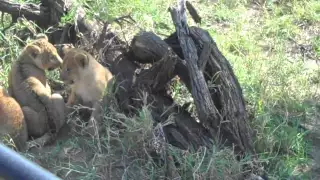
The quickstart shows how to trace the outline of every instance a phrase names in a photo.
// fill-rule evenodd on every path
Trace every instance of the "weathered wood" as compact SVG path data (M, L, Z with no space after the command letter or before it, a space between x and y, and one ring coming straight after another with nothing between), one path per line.
M198 53L200 53L205 43L209 42L212 47L211 53L206 70L206 79L212 81L212 77L215 77L214 84L216 84L218 88L212 88L211 93L214 97L219 97L221 108L220 112L224 120L229 120L229 122L224 123L222 127L225 136L229 134L228 138L236 142L242 151L255 154L252 137L252 131L247 121L247 114L244 100L241 87L237 79L229 62L223 55L218 48L216 44L207 31L200 28L194 27L190 27L190 33L192 38L199 48Z
M72 8L74 0L41 0L41 5L36 5L31 3L25 4L19 4L4 0L0 0L0 11L5 12L11 15L16 18L24 16L28 20L35 21L38 26L45 29L51 26L57 29L52 33L48 34L50 42L54 44L59 43L69 43L76 44L77 42L83 44L91 44L94 42L89 42L92 38L90 37L97 37L102 27L97 20L88 20L85 18L85 10L81 7L77 7L76 18L76 24L72 25L68 24L64 27L58 27L60 21L62 16L66 14ZM81 35L80 34L84 36L80 38L76 35Z
M53 25L55 25L59 23L61 19L62 16L70 10L73 5L74 0L41 0L41 7L45 8L46 11L49 15L49 19L48 24Z
M180 78L185 82L187 86L191 88L188 72L186 68L185 61L181 59L174 53L167 43L166 43L154 34L155 33L141 33L134 38L136 38L136 42L132 43L133 48L131 50L137 52L146 52L147 55L140 53L136 53L135 57L140 60L142 59L146 60L151 59L155 62L150 69L142 71L137 79L135 84L140 85L140 89L144 89L145 91L150 92L152 97L150 101L152 107L155 107L152 112L153 115L156 119L156 121L160 122L171 114L171 118L173 119L174 126L169 126L165 128L165 133L168 137L168 141L172 144L183 149L188 148L197 148L203 145L210 147L212 144L209 133L198 123L182 108L178 106L173 106L173 109L169 111L161 107L166 101L162 102L161 96L153 96L152 93L160 93L164 91L165 84L176 75L179 74ZM157 83L156 76L160 77L162 83ZM171 66L175 64L173 73ZM142 44L136 46L137 41ZM168 103L167 107L173 104ZM169 54L171 54L169 59L167 60ZM152 44L161 44L159 45L150 45ZM162 117L158 114L163 114ZM147 50L143 48L148 47ZM176 63L173 63L169 61L173 61ZM171 65L164 65L163 63ZM149 88L156 86L156 88ZM136 104L135 107L140 106ZM166 114L162 113L166 111ZM161 68L165 66L166 68Z
M96 19L89 20L85 18L86 13L83 7L79 6L76 11L75 18L75 24L68 24L59 32L60 34L59 39L53 39L52 41L59 43L66 43L70 42L76 45L77 44L87 45L89 49L93 47L89 46L95 43L91 41L97 38L102 28L102 24ZM74 2L73 0L41 0L43 6L47 8L50 15L50 20L49 21L51 25L57 25L60 21L61 17L69 11L72 7ZM70 31L67 34L66 31Z
M218 127L221 119L219 115L218 111L215 107L205 80L203 73L199 69L197 65L198 61L197 51L194 43L189 35L189 32L186 19L185 6L185 0L178 0L178 8L170 8L172 19L175 25L178 38L186 63L190 78L191 82L191 93L193 97L199 117L200 121L204 124L207 129L213 127L215 132L211 132L214 134L217 134Z
M155 92L164 90L166 84L171 80L174 75L175 63L176 65L177 59L177 55L173 53L173 52L169 50L158 62L154 63L152 67L149 69L145 70L140 73L139 77L137 80L137 85L139 82L139 84L143 83L146 87L150 87L152 92Z
M197 53L200 57L206 44L210 44L211 49L207 64L204 70L204 75L207 82L210 81L215 85L209 88L210 94L215 106L223 118L224 122L221 126L220 133L221 140L224 142L227 140L226 144L236 144L235 150L238 152L242 152L255 153L252 140L252 131L247 122L247 114L240 84L234 74L230 64L220 51L208 32L200 28L194 27L189 27L190 35L195 43L197 48ZM184 58L181 48L176 45L178 42L176 33L172 33L165 41L170 45L180 58ZM178 76L183 75L185 79L190 79L189 75L182 72L188 71L185 64L179 64L179 71L177 71ZM187 86L189 90L191 89Z
M131 45L131 51L128 53L134 54L135 60L144 63L153 63L153 66L151 68L140 73L139 78L145 82L144 84L148 87L148 86L152 87L152 91L154 92L163 90L167 82L168 82L174 77L175 73L175 67L177 63L181 60L164 41L160 39L161 38L151 32L141 32L140 34L135 36Z
M175 51L175 49L180 48L178 44L174 50L172 49L172 43L176 41L172 40L168 43L171 43L170 46L158 36L155 34L151 32L142 32L134 37L131 46L129 53L137 61L141 63L153 63L157 62L162 58L164 54L166 54L170 51ZM182 59L178 56L176 56L176 63L174 71L171 78L172 78L176 75L180 75L179 76L189 89L191 90L191 86L190 79L188 74L188 70L186 68L186 61Z
M38 5L31 3L20 4L5 0L0 0L0 11L5 12L12 15L12 16L16 18L20 17L24 17L29 20L35 21L38 25L38 26L42 28L46 28L53 25L58 25L62 16L72 7L73 0L41 0L41 3Z
M211 51L211 44L209 43L204 43L202 51L199 58L198 65L198 66L202 72L203 72L207 64Z
M213 46L212 51L212 55L210 56L208 69L207 72L212 74L216 74L217 72L221 72L217 81L218 84L221 84L220 91L221 92L220 96L222 100L220 104L224 104L222 112L222 116L226 119L232 119L232 122L226 124L226 129L230 129L228 131L232 132L233 136L238 142L238 144L243 145L242 149L247 152L255 154L252 137L252 131L247 121L247 117L248 117L243 96L241 87L234 73L230 64L220 51L215 43L209 34L209 33L199 28L194 27L192 30L192 34L202 34L206 36ZM202 38L204 37L194 36L194 38L199 40L194 42L200 43L206 40ZM220 78L220 83L218 82Z
M163 41L162 41L160 37L156 35L152 32L147 32L143 31L134 37L132 41L130 50L133 52L135 59L136 60L141 63L153 63L161 59L168 51L169 46Z
M192 4L188 1L186 1L186 7L190 14L193 20L197 23L201 24L201 18L200 16Z
M188 30L190 31L190 35L197 48L197 55L201 57L205 57L206 47L205 49L206 44L210 45L210 53L207 64L205 67L204 76L206 81L214 81L215 86L210 88L209 90L215 106L221 116L223 123L220 127L220 132L217 136L224 142L229 145L236 144L236 152L242 152L255 153L252 140L252 131L247 122L247 116L241 88L234 74L231 66L229 63L219 50L215 43L212 39L208 32L196 27L190 27ZM174 33L165 40L173 49L181 59L186 59L182 48L178 46L179 44L178 34ZM186 83L192 76L183 72L188 71L187 63L188 61L184 63L177 64L176 69L180 69L175 73L184 78L180 78ZM201 62L199 58L198 63L200 67L203 66ZM191 86L187 86L190 92L192 92Z
M13 15L15 17L21 17L23 16L28 19L37 21L41 19L45 19L46 14L44 14L40 11L40 7L41 6L30 3L23 4L15 3L11 1L7 0L0 0L0 11Z
M191 116L188 112L181 107L174 104L173 99L166 94L165 84L175 76L176 64L182 60L171 50L169 46L158 37L151 37L156 35L152 33L141 33L137 35L147 43L150 42L157 44L161 44L161 46L153 46L149 50L154 53L147 52L155 62L150 69L142 69L138 76L132 79L135 70L141 68L132 61L137 60L132 55L132 49L128 53L120 48L116 49L111 47L120 46L125 43L120 41L113 33L107 31L106 25L95 47L100 51L102 64L106 63L112 72L116 77L118 87L116 92L121 108L128 107L135 107L130 110L140 109L146 103L150 108L153 119L158 123L163 122L171 118L173 124L167 125L163 128L167 139L170 143L182 149L197 149L201 146L211 147L210 134L198 123ZM134 48L138 51L147 45L143 44L141 46L137 46ZM165 52L165 54L161 54L160 52ZM150 37L150 41L146 40ZM141 58L138 54L137 58Z

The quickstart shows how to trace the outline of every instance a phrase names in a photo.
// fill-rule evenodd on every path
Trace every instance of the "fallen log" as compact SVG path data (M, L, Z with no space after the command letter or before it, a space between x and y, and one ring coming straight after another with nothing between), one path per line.
M144 39L144 43L137 46L137 41L132 42L131 51L127 52L120 48L118 50L106 49L103 50L103 57L110 57L108 58L103 58L105 63L108 65L114 75L115 73L118 87L116 95L123 109L125 105L126 110L139 109L144 105L149 105L153 118L156 123L163 123L169 119L169 116L172 120L172 123L163 127L167 140L172 144L182 149L197 149L201 146L211 147L212 143L210 135L200 124L196 122L186 110L175 104L172 98L167 94L166 85L175 76L175 64L181 60L169 47L165 42L159 43L158 41L163 41L154 34L150 32L144 32L135 36L135 39ZM150 69L142 69L138 75L135 75L135 71L141 68L134 61L138 59L144 59L147 53L154 63ZM115 43L109 42L105 42L108 44L114 44L118 46L125 45L120 40L109 32L104 35L108 37L109 41L115 41ZM145 43L150 42L161 45L155 45L145 54L141 52L141 48L150 45ZM151 38L156 41L148 41L147 38ZM136 51L132 51L132 49L136 49ZM122 98L125 102L121 102ZM128 57L137 57L135 58L130 58Z
M7 13L13 16L12 17L13 21L16 21L18 17L24 17L27 19L37 21L41 21L45 19L46 19L47 15L40 11L40 6L31 3L25 4L14 3L14 2L7 0L0 0L0 11L4 13Z

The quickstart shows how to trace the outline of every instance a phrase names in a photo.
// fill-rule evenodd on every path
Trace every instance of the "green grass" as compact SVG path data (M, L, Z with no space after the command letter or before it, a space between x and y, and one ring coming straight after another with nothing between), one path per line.
M259 154L259 158L263 163L271 179L287 179L293 176L299 179L308 179L309 173L296 170L311 161L307 155L310 150L310 142L305 138L306 132L298 128L299 123L306 123L316 115L314 110L319 104L319 94L316 90L319 86L319 70L306 69L301 56L294 59L288 50L289 38L300 40L312 46L312 50L318 59L320 58L320 40L319 35L307 29L319 28L320 20L320 3L316 0L299 1L295 0L278 1L278 5L268 1L257 9L252 8L253 4L249 1L239 0L220 0L215 3L209 0L198 0L193 3L203 19L200 27L208 30L222 52L230 62L241 85L251 117L250 121L252 128L256 131L255 146ZM156 179L164 175L165 169L154 162L147 152L152 150L150 143L159 138L155 137L156 128L152 127L152 119L146 105L141 111L140 116L132 118L125 117L117 108L107 110L105 117L105 126L107 133L100 139L103 153L98 153L97 141L76 133L71 138L56 145L52 152L40 157L26 154L30 159L38 159L54 172L76 174L79 179L98 179L111 169L115 171L112 175L119 178L128 179ZM108 20L131 13L132 17L137 21L136 27L130 24L125 25L126 39L130 39L141 28L162 35L168 35L175 31L167 8L176 2L172 0L108 0L88 1L90 17L97 16L101 19ZM167 153L177 158L180 165L174 172L178 172L183 179L195 179L201 177L209 177L219 179L231 179L241 172L240 165L248 162L237 162L229 149L215 150L201 149L197 152L183 152L164 143ZM14 30L20 31L27 26L20 23L7 30L5 35L0 33L0 83L7 87L7 74L10 69L10 65L16 58L22 47L19 43L24 43L27 39L19 40ZM91 163L67 161L59 156L58 149L67 150L82 150L85 154L100 157ZM178 82L172 86L174 99L179 103L190 102L190 95L182 84ZM73 21L72 13L63 19L64 22ZM114 127L119 124L125 126L126 130ZM50 77L55 79L59 76L55 71ZM189 25L196 25L189 19ZM121 165L127 169L116 168ZM169 162L165 162L167 166L171 167ZM300 36L307 33L308 37ZM82 0L78 4L84 4Z
M312 39L312 45L315 52L318 57L320 56L320 36L319 35L315 37Z

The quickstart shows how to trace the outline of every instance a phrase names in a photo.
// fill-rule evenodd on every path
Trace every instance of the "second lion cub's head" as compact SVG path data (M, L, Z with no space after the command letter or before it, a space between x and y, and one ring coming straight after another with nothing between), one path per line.
M48 41L48 37L46 35L42 34L38 34L35 39L30 43L26 45L20 56L20 60L24 62L25 63L30 63L34 64L39 68L45 70L52 70L57 68L61 66L62 64L62 59L59 55L56 48Z
M82 77L86 75L91 70L86 67L88 67L91 60L94 59L89 53L83 50L76 48L72 48L67 50L63 59L63 63L62 68L60 75L60 79L65 83L71 85L77 82Z

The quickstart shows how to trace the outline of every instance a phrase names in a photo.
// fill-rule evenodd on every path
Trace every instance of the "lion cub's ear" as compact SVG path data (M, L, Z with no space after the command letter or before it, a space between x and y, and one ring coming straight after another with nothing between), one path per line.
M88 65L89 61L88 56L82 53L79 53L81 54L77 54L75 57L75 60L79 63L82 68L86 67Z
M47 35L43 34L44 33L40 33L35 36L35 40L44 39L47 41L48 41L48 39Z
M40 47L39 47L35 45L28 45L26 49L26 50L33 58L37 58L35 57L41 53L41 51Z

